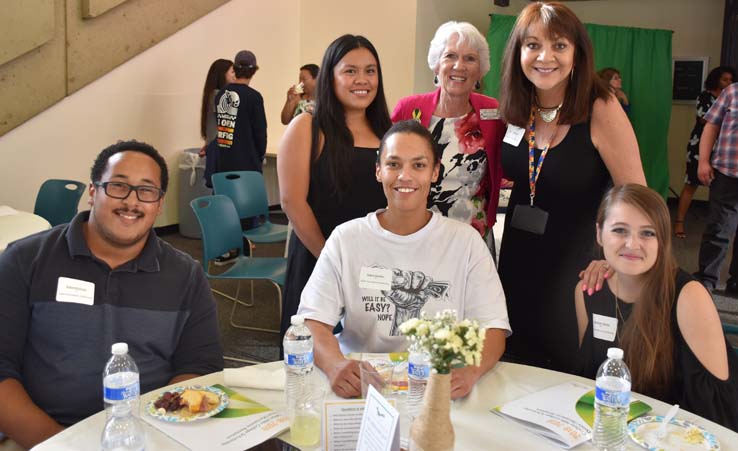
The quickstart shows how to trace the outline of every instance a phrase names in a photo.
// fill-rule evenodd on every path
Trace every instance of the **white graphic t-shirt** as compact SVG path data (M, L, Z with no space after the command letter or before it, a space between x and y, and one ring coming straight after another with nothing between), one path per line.
M382 228L377 218L379 211L338 226L326 242L311 276L302 293L298 314L333 326L342 320L344 330L337 336L342 352L398 352L407 349L407 341L397 328L401 323L424 312L432 317L436 312L448 309L457 310L459 318L477 319L481 327L502 329L511 334L503 290L491 256L480 234L472 227L434 212L429 223L416 233L406 236L396 235Z

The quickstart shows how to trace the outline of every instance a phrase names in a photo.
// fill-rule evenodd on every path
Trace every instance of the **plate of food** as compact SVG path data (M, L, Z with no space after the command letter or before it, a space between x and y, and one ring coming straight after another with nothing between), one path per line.
M634 420L628 424L628 432L633 441L645 448L652 451L663 450L698 451L720 451L720 445L715 436L701 427L687 421L678 419L672 419L666 428L666 437L658 438L658 434L664 416L646 416Z
M146 407L146 412L150 415L163 421L172 422L188 422L208 418L221 412L228 406L229 398L223 391L215 387L189 386L181 386L161 393L157 398L149 402Z

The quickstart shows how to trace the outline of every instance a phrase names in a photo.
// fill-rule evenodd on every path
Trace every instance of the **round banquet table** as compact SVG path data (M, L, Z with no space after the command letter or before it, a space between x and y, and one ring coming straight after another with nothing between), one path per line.
M496 367L481 378L469 396L452 404L451 415L456 437L455 449L460 451L477 450L557 450L561 449L540 437L528 432L520 426L490 412L491 408L554 385L570 381L577 381L594 387L593 380L554 371L512 363L500 362ZM105 420L103 411L78 423L35 447L33 451L99 450L101 433ZM695 423L713 433L720 442L722 450L738 450L738 434L717 424L681 409L676 417ZM146 422L141 421L146 431L146 451L187 449ZM229 387L276 410L282 410L285 404L282 391ZM664 415L671 406L652 398L635 394L638 398L652 406L651 415ZM223 384L223 372L218 372L184 382L203 385ZM408 437L409 426L404 415L404 403L401 398L397 404L401 414L400 426L402 438ZM145 404L165 389L159 389L142 396L141 405ZM262 364L265 369L275 369L281 367L282 361ZM578 446L577 450L593 450L592 443L588 442ZM629 440L627 450L643 450L637 445ZM278 437L289 443L290 435L288 431ZM321 375L323 384L327 384L327 380Z
M51 226L48 221L40 216L31 213L11 209L10 207L0 206L0 252L4 251L8 244L16 240L41 231L48 230Z

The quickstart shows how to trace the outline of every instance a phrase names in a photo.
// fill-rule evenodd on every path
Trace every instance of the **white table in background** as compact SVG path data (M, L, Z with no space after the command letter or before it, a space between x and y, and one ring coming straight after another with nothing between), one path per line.
M48 221L40 216L27 212L15 210L10 207L4 206L0 206L0 252L4 251L9 243L32 234L42 231L52 228Z
M573 380L594 386L594 381L558 372L523 365L501 362L490 372L481 378L468 397L453 403L451 414L456 436L455 449L460 451L477 450L560 450L545 440L527 432L520 426L489 412L490 408L554 385ZM86 419L35 447L33 451L99 450L99 441L105 418L102 412ZM715 434L724 451L738 450L738 433L683 410L678 413L677 418L688 420ZM146 451L187 449L144 421L147 436ZM262 390L230 387L247 396L276 410L284 409L284 400L282 391ZM210 385L223 382L222 371L188 381L188 384ZM652 406L652 414L665 414L670 406L660 401L641 395L636 396ZM407 437L409 427L404 417L404 400L400 399L398 406L403 416L401 420L401 435ZM161 389L142 396L142 406L160 393ZM593 449L589 442L575 448L582 451ZM267 368L278 368L282 362L262 364ZM641 450L636 444L629 442L628 450ZM289 443L289 431L279 437Z

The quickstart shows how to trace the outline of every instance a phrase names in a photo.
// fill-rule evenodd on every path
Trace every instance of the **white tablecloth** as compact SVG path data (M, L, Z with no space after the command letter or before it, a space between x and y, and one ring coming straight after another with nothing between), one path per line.
M0 215L0 252L4 251L8 244L16 240L41 231L49 229L51 227L48 221L41 217L31 213L9 209L11 207L1 206L0 207L4 213Z
M477 450L560 450L543 439L525 431L522 427L489 412L490 408L518 398L524 395L570 380L575 380L594 386L594 381L553 371L522 365L501 362L490 372L481 378L474 389L466 399L454 401L451 414L456 436L455 449L460 451ZM99 450L99 441L105 418L101 412L75 425L35 447L33 451ZM721 444L723 450L738 450L738 434L691 413L681 410L676 417L691 421L716 435ZM146 451L186 449L144 421L146 432ZM277 391L234 388L239 392L274 409L282 409L284 405L283 392ZM641 395L636 395L654 408L651 414L664 415L670 406L657 400ZM222 371L192 380L187 383L207 385L223 382ZM157 390L142 396L142 406L162 391ZM407 437L409 427L403 416L401 420L401 435ZM589 442L575 449L584 451L594 449ZM278 368L283 362L272 362L265 368ZM643 449L631 442L627 445L629 450ZM279 437L289 442L289 431ZM401 399L397 407L404 413L404 404Z

